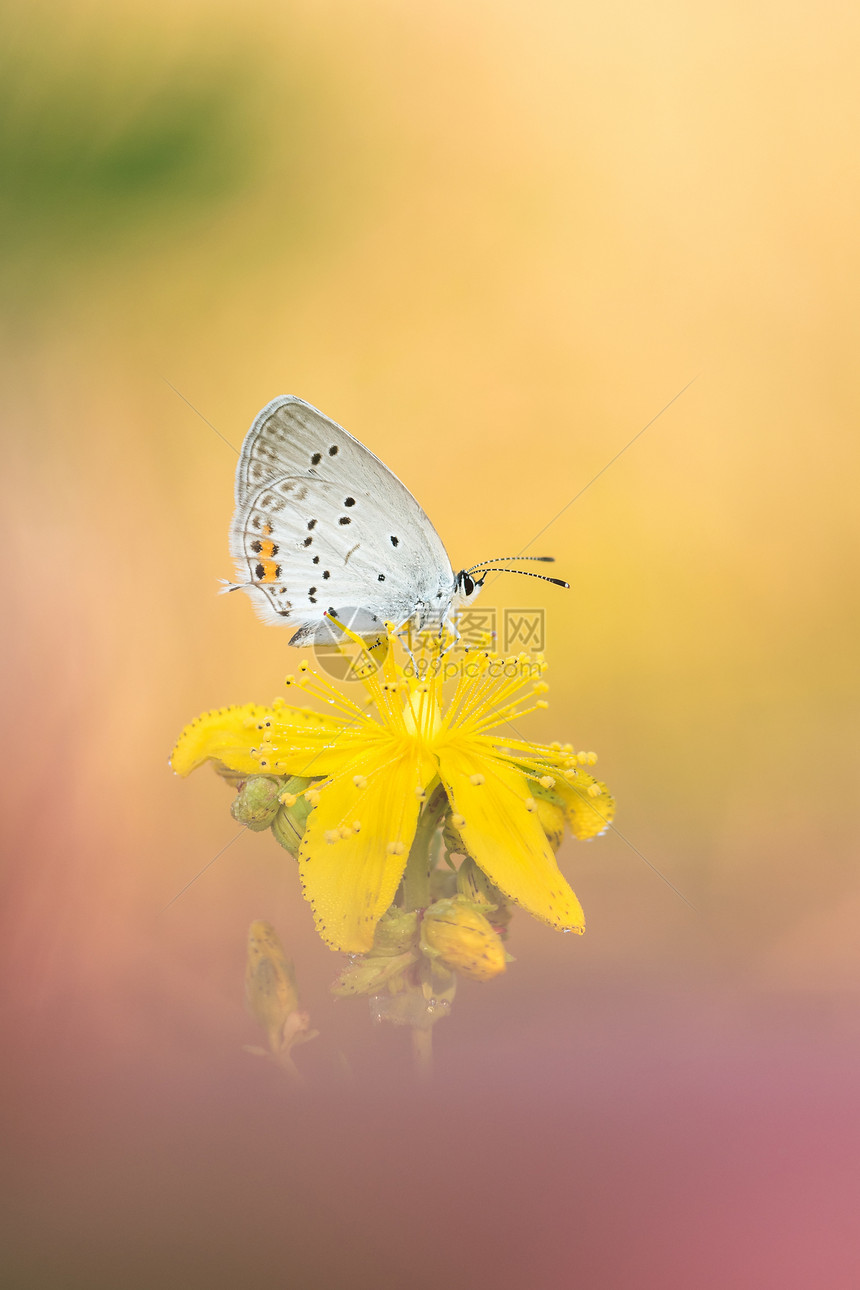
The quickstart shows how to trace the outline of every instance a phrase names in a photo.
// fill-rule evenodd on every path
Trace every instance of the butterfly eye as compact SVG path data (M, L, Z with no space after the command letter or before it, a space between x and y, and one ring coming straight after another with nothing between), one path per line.
M463 593L466 597L471 596L474 590L474 582L470 576L464 573L462 580Z

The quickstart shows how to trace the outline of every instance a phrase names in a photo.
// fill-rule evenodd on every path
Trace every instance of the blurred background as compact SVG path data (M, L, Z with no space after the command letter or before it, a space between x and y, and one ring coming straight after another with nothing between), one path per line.
M373 1L47 5L6 5L0 86L2 378L6 756L4 925L9 1286L211 1285L589 1287L856 1286L860 919L856 816L858 464L860 15L850 4L564 4L556 0ZM457 567L524 547L650 421L647 431L539 537L573 591L503 577L484 594L487 606L545 608L551 705L525 733L593 749L618 802L617 832L559 854L589 920L585 938L565 938L518 915L505 977L464 987L437 1037L435 1088L415 1089L403 1033L371 1029L363 1002L328 1000L338 961L316 938L291 859L267 835L243 835L165 909L234 836L229 790L207 770L180 782L166 766L178 730L204 708L274 697L297 660L286 633L260 625L245 597L222 597L236 449L258 409L280 392L301 395L356 434L418 494ZM254 918L273 921L296 960L302 995L322 1036L297 1055L311 1086L300 1100L241 1048L260 1041L241 1004L245 937ZM338 1049L350 1054L352 1085L334 1077Z

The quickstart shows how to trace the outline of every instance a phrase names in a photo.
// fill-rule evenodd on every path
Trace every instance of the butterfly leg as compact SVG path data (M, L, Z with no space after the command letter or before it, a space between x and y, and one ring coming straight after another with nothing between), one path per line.
M411 638L412 634L411 630L414 616L410 615L407 619L403 620L398 626L394 628L393 633L396 637L404 650L408 655L416 676L417 674L417 664L412 649Z
M439 633L439 639L442 640L446 630L450 638L447 643L440 649L440 657L444 657L449 651L456 648L460 642L461 636L456 621L456 619L447 614L440 624Z

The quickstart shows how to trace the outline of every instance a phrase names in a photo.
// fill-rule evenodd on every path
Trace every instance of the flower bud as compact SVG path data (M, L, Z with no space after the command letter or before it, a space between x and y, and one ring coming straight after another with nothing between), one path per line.
M271 821L272 832L278 842L295 858L304 833L308 814L312 807L304 795L304 791L313 779L298 777L293 777L285 782L279 782L279 798L281 803L277 812Z
M372 954L376 956L392 956L401 954L413 947L417 939L418 931L418 911L406 911L393 906L382 917L376 926Z
M268 776L259 775L248 777L240 787L231 807L232 815L236 821L253 831L261 831L269 827L281 807L277 797L282 789L282 781Z
M283 1048L286 1022L299 1008L293 966L286 957L277 933L272 925L263 921L254 921L249 929L245 981L245 994L248 1011L267 1033L271 1050L275 1054Z
M505 970L506 956L501 940L486 917L461 895L436 902L426 910L421 927L421 949L429 958L438 958L445 966L475 980L488 980Z
M418 955L416 950L409 950L398 955L381 956L373 955L364 956L358 955L350 956L350 960L331 987L331 992L337 997L345 997L363 994L375 995L393 978L401 974L417 960Z

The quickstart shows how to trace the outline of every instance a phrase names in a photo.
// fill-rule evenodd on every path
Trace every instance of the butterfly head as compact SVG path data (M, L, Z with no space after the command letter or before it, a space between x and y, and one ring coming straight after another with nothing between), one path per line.
M467 604L478 594L484 584L485 574L476 575L474 570L461 570L455 575L454 588L454 594L462 603Z

